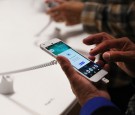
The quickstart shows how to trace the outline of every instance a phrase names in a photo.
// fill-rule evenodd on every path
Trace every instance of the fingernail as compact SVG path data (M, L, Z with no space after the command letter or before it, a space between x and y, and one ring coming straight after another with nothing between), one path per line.
M107 52L106 51L103 55L104 60L109 61L110 61L110 53Z

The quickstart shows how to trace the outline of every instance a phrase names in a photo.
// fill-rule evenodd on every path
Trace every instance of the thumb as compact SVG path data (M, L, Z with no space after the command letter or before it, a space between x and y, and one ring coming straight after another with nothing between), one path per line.
M107 51L109 52L105 52L103 55L103 59L107 61L107 62L111 61L118 62L123 61L121 62L126 62L131 60L131 56L132 52L124 51Z
M74 74L78 74L77 73L72 66L69 60L66 58L62 56L57 56L57 58L56 58L60 65L62 69L65 73L69 80L71 80L73 76L77 76Z

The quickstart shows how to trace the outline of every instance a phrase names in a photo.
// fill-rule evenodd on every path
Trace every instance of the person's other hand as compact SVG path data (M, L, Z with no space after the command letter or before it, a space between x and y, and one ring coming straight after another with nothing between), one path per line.
M55 7L50 9L47 13L50 14L54 21L55 20L57 22L63 22L63 21L67 24L65 25L70 25L68 26L79 24L81 21L81 13L83 9L84 5L84 3L75 1L65 1L55 0L57 1L59 5Z
M102 53L103 53L103 59L107 61L108 62L116 62L117 65L129 75L134 77L135 75L135 44L128 39L129 38L124 38L116 39L108 34L103 32L103 33L94 34L90 36L83 40L84 43L88 45L96 44L96 47L92 50L90 51L90 55L96 55Z
M88 80L77 72L76 72L70 63L69 60L62 56L58 56L57 59L62 68L70 82L73 93L75 94L78 99L79 103L82 105L88 101L88 100L93 98L96 97L100 97L98 96L103 97L109 99L110 99L110 97L108 93L104 90L103 89L103 88L99 90L100 89L98 89Z

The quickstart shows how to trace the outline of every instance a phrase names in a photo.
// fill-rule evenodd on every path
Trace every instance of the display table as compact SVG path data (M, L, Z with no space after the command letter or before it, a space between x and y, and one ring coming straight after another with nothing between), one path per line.
M49 16L42 12L40 12L35 4L35 0L0 0L0 54L1 52L0 61L0 72L2 72L14 70L33 66L41 64L55 59L43 51L39 48L39 44L55 37L55 28L60 28L60 35L61 39L80 52L86 56L90 48L90 47L86 46L82 43L82 39L89 35L83 32L81 25L67 27L63 24L58 24L54 22L39 36L35 35L47 24L49 20ZM0 94L0 115L53 115L66 114L72 107L76 103L76 99L72 92L70 85L65 75L61 69L59 64L51 66L45 68L39 69L32 71L9 75L9 76L13 78L14 86L14 93L10 95L6 95ZM36 45L35 42L39 42Z

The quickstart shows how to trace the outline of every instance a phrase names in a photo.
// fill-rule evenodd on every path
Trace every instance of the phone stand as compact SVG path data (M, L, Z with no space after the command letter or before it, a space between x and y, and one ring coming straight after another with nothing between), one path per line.
M2 76L0 80L0 93L5 95L12 94L14 93L13 84L13 79L9 76Z

